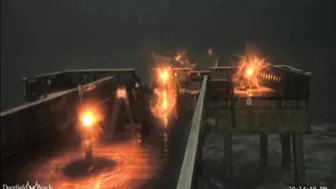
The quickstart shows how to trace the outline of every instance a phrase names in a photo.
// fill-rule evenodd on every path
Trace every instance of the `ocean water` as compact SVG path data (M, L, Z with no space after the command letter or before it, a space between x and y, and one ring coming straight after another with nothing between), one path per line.
M211 130L206 139L208 145L207 152L207 157L205 161L205 166L206 184L208 189L230 188L241 189L255 188L262 189L267 189L288 188L287 185L294 184L293 167L292 163L291 170L287 172L281 170L281 148L278 135L269 135L269 141L268 146L269 150L268 154L269 162L266 174L262 176L258 175L259 149L259 137L256 135L247 135L233 136L233 180L229 182L224 180L224 166L223 162L224 154L224 137L219 131ZM312 134L304 136L304 147L306 174L306 180L307 184L322 185L326 185L330 188L336 187L336 123L316 123L312 125Z

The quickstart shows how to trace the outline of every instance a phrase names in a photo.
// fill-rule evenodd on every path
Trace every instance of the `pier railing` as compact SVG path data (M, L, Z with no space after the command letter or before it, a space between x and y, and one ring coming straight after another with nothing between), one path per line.
M115 77L118 83L126 82L136 78L135 69L76 69L72 70L68 70L40 75L38 75L32 78L23 78L24 86L24 92L26 101L30 102L35 101L47 96L49 94L74 88L80 85L84 85L97 80L107 77L111 76Z
M84 101L92 101L93 97L95 102L104 101L104 106L99 108L107 108L113 100L118 83L115 77L106 77L82 86L83 90L78 90L78 88L74 88L50 95L43 99L32 102L1 112L1 159L6 159L12 155L22 150L28 146L48 136L63 130L71 131L75 131L79 101L79 91L83 93Z
M203 152L202 151L204 144L205 129L203 125L207 107L208 99L208 90L209 76L205 75L203 79L200 92L198 98L196 106L192 120L190 133L187 144L181 169L177 185L177 189L182 189L201 188Z

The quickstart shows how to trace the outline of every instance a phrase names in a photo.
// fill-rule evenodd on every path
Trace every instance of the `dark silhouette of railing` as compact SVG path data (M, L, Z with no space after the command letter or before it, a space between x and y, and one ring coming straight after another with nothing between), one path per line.
M187 145L185 152L184 158L177 185L177 189L183 189L200 188L202 184L202 165L203 161L202 150L203 145L205 136L205 129L203 124L205 120L204 120L206 113L208 98L208 90L209 76L205 75L203 79L197 102L196 106L192 120L190 132Z
M79 91L76 87L47 97L43 99L28 103L24 105L2 112L1 113L1 132L2 136L1 139L1 158L5 159L47 136L63 130L67 130L67 132L72 132L76 130L77 113L79 105ZM112 77L108 77L92 82L83 86L83 89L85 100L97 99L98 97L102 101L106 99L113 100L113 97L118 84L116 78ZM108 106L110 105L110 101L105 101L103 105Z
M45 97L49 94L70 89L77 87L79 85L84 85L108 76L114 76L119 83L126 82L137 77L135 73L135 69L77 69L75 70L68 70L35 76L34 78L23 78L24 84L24 90L26 101L30 102L38 100Z

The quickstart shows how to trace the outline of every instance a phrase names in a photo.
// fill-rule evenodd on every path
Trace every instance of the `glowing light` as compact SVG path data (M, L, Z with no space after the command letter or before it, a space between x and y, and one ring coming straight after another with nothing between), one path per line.
M169 78L168 71L166 70L164 70L160 72L160 77L163 83L166 83Z
M210 47L208 50L208 55L211 56L213 55L213 51Z
M95 123L96 119L94 115L91 111L88 111L84 112L81 118L81 123L82 121L83 126L88 127L90 127Z
M90 84L84 88L84 91L90 91L96 88L96 85L92 84Z
M179 53L175 56L175 60L178 61L180 61L182 59L182 55L183 54Z
M254 69L252 68L248 68L246 72L246 76L249 78L253 76L254 72Z
M155 117L156 117L162 122L164 126L167 126L168 122L168 120L173 114L175 106L176 100L176 80L174 76L173 78L174 73L172 68L168 66L156 69L157 73L157 77L154 78L157 85L157 86L154 90L154 98L152 102L151 109L151 110Z
M240 60L237 66L237 70L232 79L235 87L234 90L235 95L244 96L250 97L253 96L272 91L272 89L262 86L263 82L261 81L265 80L269 80L273 78L273 76L269 74L263 72L267 69L268 65L264 60L252 54L248 54L243 57Z
M117 98L126 98L127 95L126 90L125 88L118 88L117 91Z
M191 61L189 59L186 51L181 51L179 52L178 52L176 56L174 58L177 63L184 68L188 68L192 70L194 69L196 65L195 63L191 63Z
M81 151L66 151L60 156L54 156L44 161L38 160L32 163L32 168L27 171L27 175L34 180L36 180L40 183L47 183L56 189L67 189L71 188L84 189L115 189L119 188L123 189L140 188L143 184L142 180L149 180L156 177L161 173L159 168L163 167L165 165L161 157L155 153L151 153L155 148L143 149L141 146L133 145L127 142L112 143L114 144L95 146L95 154L98 160L94 162L92 172L90 172L90 167L82 173L74 172L84 176L76 178L76 180L70 179L66 177L63 171L54 171L56 166L61 168L69 166L72 163L82 159ZM112 166L106 166L106 170L96 166L97 165L105 165L106 164L97 163L101 157L112 161L114 165ZM134 179L141 180L135 183ZM94 172L96 174L89 174Z
M86 147L87 147L92 144L92 141L88 139L84 140L83 142L85 146Z
M166 110L168 106L168 102L166 101L168 101L167 97L167 93L165 90L163 93L163 98L162 107L165 111Z

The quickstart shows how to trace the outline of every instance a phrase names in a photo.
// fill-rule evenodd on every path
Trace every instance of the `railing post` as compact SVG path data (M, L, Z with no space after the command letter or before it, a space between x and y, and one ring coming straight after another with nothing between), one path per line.
M48 94L47 91L47 81L46 77L42 77L41 79L42 81L40 82L43 82L39 84L42 85L42 90L41 93L43 94L40 94L40 98L42 96L44 98L46 98Z
M78 85L77 89L78 89L79 100L79 104L80 106L83 102L83 94L84 96L83 86L82 85Z

